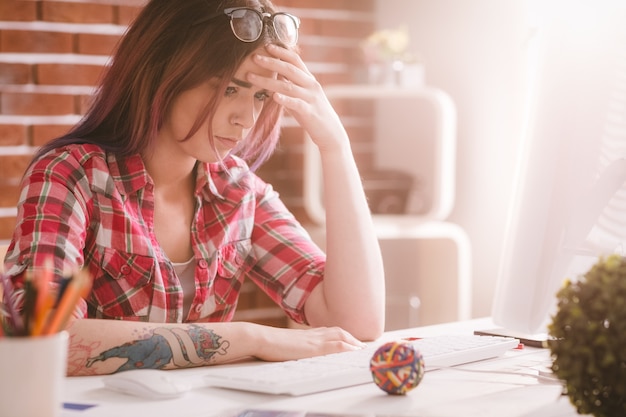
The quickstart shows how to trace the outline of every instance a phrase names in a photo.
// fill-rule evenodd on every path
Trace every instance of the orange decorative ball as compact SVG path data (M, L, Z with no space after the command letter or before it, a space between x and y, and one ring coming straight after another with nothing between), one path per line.
M405 342L394 342L386 343L379 347L373 355L370 361L370 368L374 381L378 387L389 394L396 395L403 395L418 386L424 375L424 360L422 354L409 343Z

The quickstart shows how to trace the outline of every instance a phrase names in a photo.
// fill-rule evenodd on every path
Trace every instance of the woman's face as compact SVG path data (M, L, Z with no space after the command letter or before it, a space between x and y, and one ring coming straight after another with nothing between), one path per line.
M254 63L249 55L238 69L224 92L216 92L217 80L211 80L180 94L173 103L170 114L159 133L158 145L164 145L171 148L167 152L173 152L172 156L177 153L205 162L216 162L223 158L245 138L255 123L266 101L271 100L270 93L263 89L258 88L246 81L246 73L253 72L265 77L276 77L276 74L263 69ZM203 110L212 96L218 93L224 94L212 119L212 131L217 155L211 145L208 133L208 121L204 123L189 140L180 142L187 135L199 115ZM263 48L259 48L255 53L267 54Z

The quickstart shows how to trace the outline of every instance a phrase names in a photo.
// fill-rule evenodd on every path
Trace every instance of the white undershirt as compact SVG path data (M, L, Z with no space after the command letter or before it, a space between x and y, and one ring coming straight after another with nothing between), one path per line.
M172 263L175 272L178 277L183 290L183 317L186 319L192 302L195 296L195 268L196 264L195 259L193 257L185 263Z

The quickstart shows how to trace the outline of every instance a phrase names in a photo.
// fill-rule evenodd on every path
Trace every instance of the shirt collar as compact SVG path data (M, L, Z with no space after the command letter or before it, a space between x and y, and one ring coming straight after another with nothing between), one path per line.
M227 157L220 163L210 163L198 162L196 172L196 194L203 196L207 201L214 197L225 200L226 190L236 182L244 173L249 171L248 165L240 158L231 155ZM111 175L119 192L124 195L133 194L142 189L152 182L142 158L139 154L123 157L108 153L107 160Z
M242 175L249 171L247 164L240 158L232 155L227 157L220 163L206 163L198 162L196 172L196 185L195 192L206 200L210 200L214 197L226 201L227 190L240 179ZM132 194L153 183L139 154L123 157L108 153L107 159L111 175L119 192L124 195Z
M250 171L247 165L241 158L231 155L224 159L221 163L198 163L196 178L196 194L201 195L207 200L211 200L212 196L222 200L227 200L227 192L234 183L237 183L240 178L245 172Z
M123 195L134 194L139 190L145 188L147 184L152 184L152 181L147 172L141 156L138 154L123 157L108 153L107 156L107 162L109 167L109 171L119 192Z

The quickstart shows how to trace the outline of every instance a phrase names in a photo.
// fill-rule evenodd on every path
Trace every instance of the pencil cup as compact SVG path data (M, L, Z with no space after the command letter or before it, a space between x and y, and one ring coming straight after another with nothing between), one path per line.
M0 338L0 417L58 417L62 410L62 391L66 372L68 341L68 332L61 332L50 336L32 337L8 337Z

